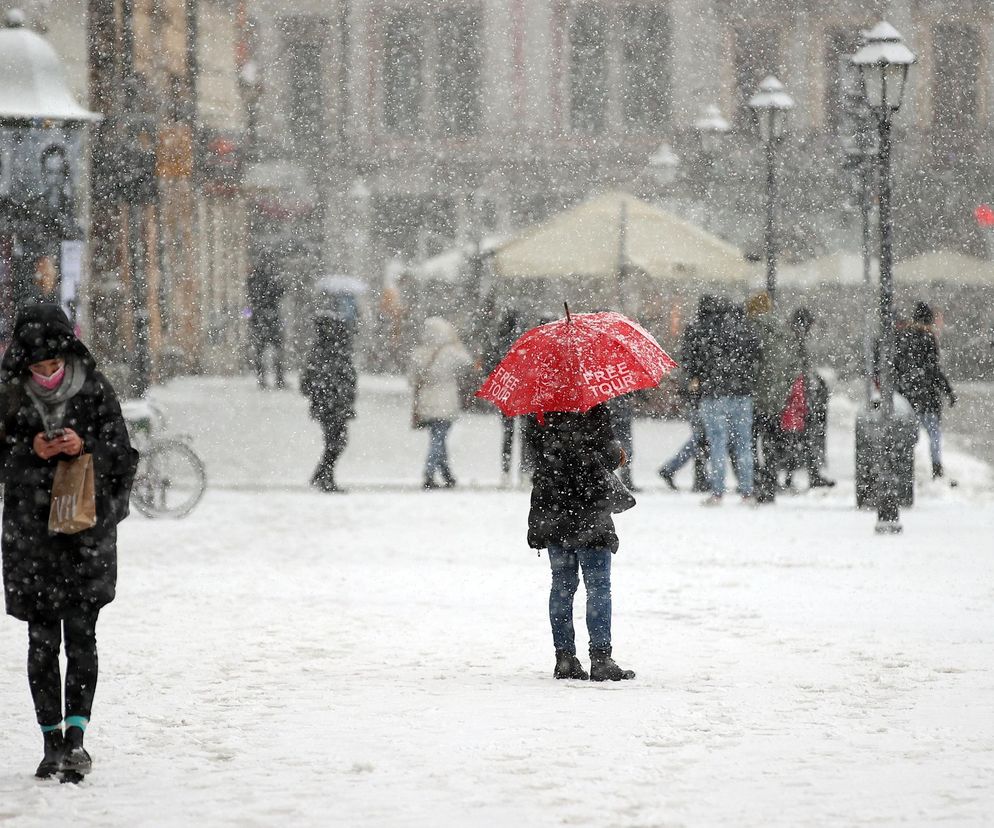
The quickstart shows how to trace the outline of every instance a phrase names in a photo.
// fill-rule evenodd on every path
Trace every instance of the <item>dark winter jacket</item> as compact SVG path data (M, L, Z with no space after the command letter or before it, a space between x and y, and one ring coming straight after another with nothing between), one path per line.
M621 464L622 452L613 432L608 411L604 405L599 405L585 413L547 413L544 425L537 425L529 431L535 465L528 531L528 546L539 549L558 544L567 549L608 549L614 553L619 546L610 509L604 502L608 494L606 476Z
M928 413L941 414L943 397L952 397L952 388L940 365L939 347L935 336L928 327L914 324L898 332L895 351L895 379L897 389L906 397L917 414Z
M353 359L353 341L352 326L344 321L321 317L316 324L316 337L301 377L301 392L310 399L310 415L321 424L355 417L354 405L356 396L357 375Z
M250 325L253 335L264 341L282 341L282 324L280 318L280 308L284 293L284 287L271 266L260 263L249 275L246 284L246 292L251 311Z
M59 617L67 608L87 607L94 610L114 600L117 564L116 537L117 525L128 513L128 502L139 455L132 447L117 398L107 379L97 370L88 349L72 334L72 327L59 307L51 305L34 305L23 310L17 319L13 341L0 368L0 381L8 391L8 408L4 408L2 477L5 488L2 523L2 565L7 613L24 620ZM54 344L58 352L77 361L87 374L80 391L67 401L62 425L78 432L94 464L97 525L75 535L49 534L48 527L52 481L59 457L43 460L33 452L33 439L44 428L40 414L24 388L30 363Z
M685 334L682 358L684 370L690 380L697 379L700 397L709 398L732 396L750 396L753 392L760 359L760 345L758 337L745 318L744 311L740 308L719 300L710 307L702 307L697 319Z

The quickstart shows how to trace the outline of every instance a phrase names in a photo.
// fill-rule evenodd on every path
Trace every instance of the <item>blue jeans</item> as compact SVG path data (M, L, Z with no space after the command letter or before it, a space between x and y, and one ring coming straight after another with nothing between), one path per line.
M941 465L941 427L939 414L935 412L923 412L918 415L920 423L927 433L929 439L930 457L932 465Z
M424 473L426 478L431 477L437 472L448 468L448 458L446 441L448 432L452 425L452 421L444 420L432 420L428 422L429 438L429 444Z
M695 406L689 413L688 418L691 429L691 436L672 458L662 466L662 471L672 476L698 454L699 446L699 439L702 435L704 429L699 409Z
M549 603L549 613L555 649L575 654L575 637L573 621L573 600L579 585L578 572L582 570L586 596L586 624L591 648L601 649L611 647L611 623L612 607L610 577L611 552L604 549L565 550L561 547L553 545L547 549L552 572L552 580Z
M709 485L713 494L720 496L725 492L726 467L729 456L729 441L734 454L739 477L737 491L741 496L751 496L753 492L752 424L753 416L752 398L744 395L701 399L700 410L710 448L708 471Z

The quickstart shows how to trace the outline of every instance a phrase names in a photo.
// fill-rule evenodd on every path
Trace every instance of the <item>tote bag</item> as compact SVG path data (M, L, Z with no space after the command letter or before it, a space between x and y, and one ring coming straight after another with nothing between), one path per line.
M74 534L93 527L96 523L95 484L92 455L87 453L69 460L60 460L57 466L52 486L49 522L49 531L55 533Z

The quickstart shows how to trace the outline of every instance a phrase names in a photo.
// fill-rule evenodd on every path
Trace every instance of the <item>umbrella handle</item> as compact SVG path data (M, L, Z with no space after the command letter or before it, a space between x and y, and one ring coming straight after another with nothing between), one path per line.
M568 305L568 303L564 301L564 305L566 316L566 320L569 324L571 321L571 316L570 311Z

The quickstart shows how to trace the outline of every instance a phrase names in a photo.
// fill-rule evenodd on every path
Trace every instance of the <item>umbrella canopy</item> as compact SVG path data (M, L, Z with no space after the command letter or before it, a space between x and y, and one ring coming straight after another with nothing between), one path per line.
M637 390L656 386L676 365L650 334L635 322L615 312L607 312L570 315L567 309L567 318L531 329L519 338L489 376L475 396L493 402L506 416L551 412L583 412L602 402Z
M316 288L320 291L326 293L333 293L359 295L365 293L368 289L367 284L357 278L341 274L333 274L320 278L316 284Z
M561 277L615 279L621 265L636 269L654 278L683 282L712 281L735 283L749 279L752 270L739 249L698 227L623 192L609 192L591 199L568 211L559 214L499 246L495 254L495 272L505 279Z

